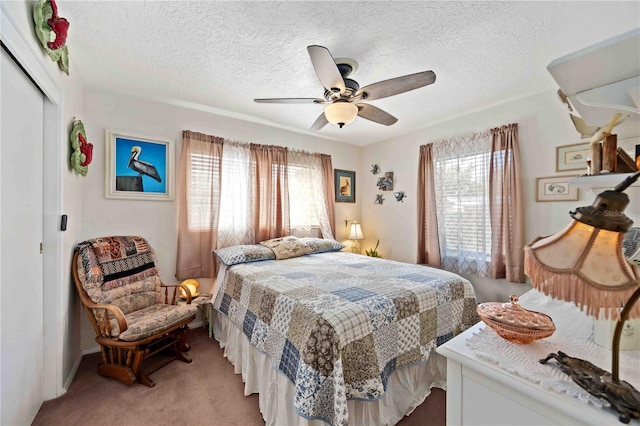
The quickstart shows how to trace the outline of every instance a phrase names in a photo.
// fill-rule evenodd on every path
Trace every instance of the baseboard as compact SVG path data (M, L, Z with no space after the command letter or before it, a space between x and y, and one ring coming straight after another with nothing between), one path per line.
M68 376L63 385L63 389L64 393L66 393L70 387L76 374L83 357L84 353L85 352L80 352L76 358L75 362L74 363Z
M196 320L198 321L193 321L190 323L189 324L189 328L194 329L192 328L203 327L205 326L205 322L202 320Z
M86 355L94 353L100 352L100 346L96 346L94 347L93 347L83 350L82 353L83 356Z

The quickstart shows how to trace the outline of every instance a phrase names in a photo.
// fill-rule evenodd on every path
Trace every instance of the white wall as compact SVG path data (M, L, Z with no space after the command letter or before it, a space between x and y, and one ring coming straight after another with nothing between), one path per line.
M424 144L444 138L460 136L511 123L518 123L525 208L526 237L527 242L540 235L548 235L558 231L570 222L569 211L579 206L591 204L594 197L590 191L580 190L578 202L535 202L536 177L583 174L583 171L556 173L556 146L582 142L571 122L566 107L558 100L555 89L513 100L427 127L398 139L383 142L365 147L362 151L359 170L365 177L360 180L359 195L361 193L362 225L365 236L364 248L372 247L380 239L379 251L383 257L413 263L417 261L417 179L419 147ZM509 285L501 279L497 287L495 280L485 280L469 277L474 284L480 301L497 300L514 292L518 295L530 287L521 285ZM370 174L371 164L379 164L382 173L389 171L394 172L394 191L405 191L408 196L402 203L397 203L390 192L384 193L384 205L374 205L375 194L381 193L375 185L378 177Z
M83 184L81 238L86 239L109 235L143 235L156 250L159 258L161 279L168 283L176 282L177 201L141 201L106 199L104 195L105 155L105 129L127 131L137 134L170 138L176 142L176 167L179 162L182 131L187 130L248 142L277 145L314 152L330 154L334 168L355 170L358 164L359 148L354 146L235 119L193 109L107 92L94 88L86 88L84 94L86 117L85 125L89 141L94 144L94 161ZM336 239L345 239L344 217L358 219L359 203L336 203ZM86 349L95 347L94 334L83 315L82 348ZM357 175L357 185L360 185L361 175Z

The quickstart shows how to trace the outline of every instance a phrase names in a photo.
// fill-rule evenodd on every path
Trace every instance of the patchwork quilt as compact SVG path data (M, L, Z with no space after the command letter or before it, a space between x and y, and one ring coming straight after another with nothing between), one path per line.
M314 254L283 260L269 260L229 266L215 296L214 307L240 328L257 349L267 354L273 366L286 376L295 386L295 410L308 419L320 419L333 425L348 425L347 399L376 400L384 395L389 377L394 371L402 367L426 362L434 348L478 322L474 292L470 283L456 274L428 267L340 252Z

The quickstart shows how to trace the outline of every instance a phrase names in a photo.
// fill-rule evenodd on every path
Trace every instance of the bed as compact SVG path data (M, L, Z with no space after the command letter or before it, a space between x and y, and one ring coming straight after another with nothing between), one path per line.
M225 350L225 355L245 381L245 394L259 393L260 408L267 425L323 425L394 424L408 414L428 396L432 387L446 388L446 360L435 352L435 348L477 322L475 294L470 283L456 274L432 268L337 251L318 250L284 259L247 253L251 250L245 246L244 254L237 256L220 270L214 289L213 303L216 313L213 333Z

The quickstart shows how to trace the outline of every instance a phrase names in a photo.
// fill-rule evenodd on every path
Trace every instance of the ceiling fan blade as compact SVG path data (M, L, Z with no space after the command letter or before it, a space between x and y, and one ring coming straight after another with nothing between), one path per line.
M344 93L346 89L343 78L333 58L328 49L322 46L312 45L307 47L308 52L312 63L319 79L325 88L330 91L336 93Z
M390 114L379 108L372 105L366 104L355 104L358 108L358 116L367 119L384 125L389 126L395 123L398 119Z
M313 131L317 131L324 127L324 126L328 124L328 121L323 111L321 114L316 120L312 126L310 130Z
M254 102L259 103L284 103L289 104L296 103L294 104L303 103L312 103L316 104L325 103L330 103L324 99L314 98L259 98L254 100Z
M426 86L434 83L436 79L436 74L432 71L426 71L417 73L394 78L369 85L362 88L358 91L357 95L361 95L362 99L371 100L379 99L402 93Z

